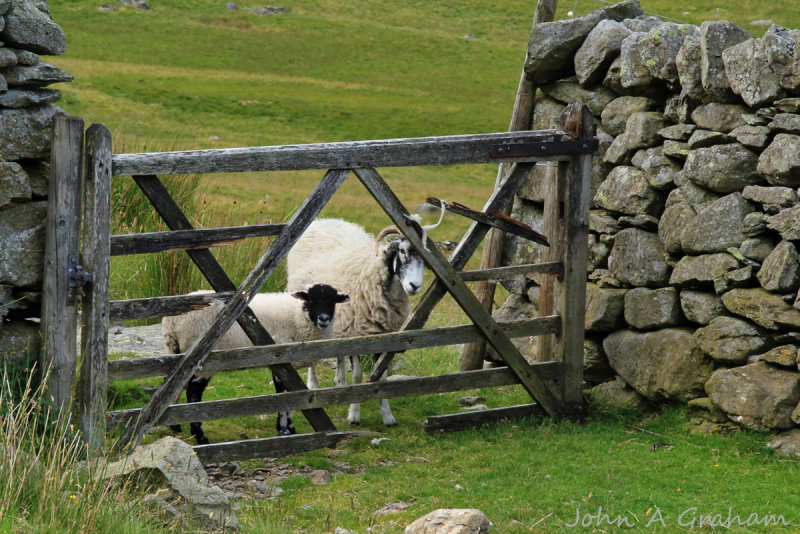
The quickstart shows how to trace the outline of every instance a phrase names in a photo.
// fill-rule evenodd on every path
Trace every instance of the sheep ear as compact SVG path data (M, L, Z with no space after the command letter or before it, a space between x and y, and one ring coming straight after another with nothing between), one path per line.
M337 297L337 303L345 303L350 302L350 296L346 294L341 294L340 292Z
M291 292L291 296L297 299L305 301L308 301L308 293L305 291L296 291L292 293Z

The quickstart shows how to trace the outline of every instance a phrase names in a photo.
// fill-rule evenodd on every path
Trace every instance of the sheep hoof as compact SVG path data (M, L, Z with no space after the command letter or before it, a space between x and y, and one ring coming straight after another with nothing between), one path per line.
M397 425L397 421L393 418L389 421L384 421L384 425L388 427L398 426Z
M210 444L210 442L206 436L196 436L195 439L197 444L199 445L203 445Z
M353 421L348 421L350 426L360 426L360 420L351 420Z

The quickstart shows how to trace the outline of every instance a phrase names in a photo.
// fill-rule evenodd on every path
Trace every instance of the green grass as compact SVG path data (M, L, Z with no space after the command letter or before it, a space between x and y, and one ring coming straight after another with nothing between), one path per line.
M244 9L261 4L241 2L238 12L224 10L224 1L182 0L155 3L149 12L119 5L116 13L100 13L90 0L51 0L48 7L68 36L67 54L47 60L76 75L75 82L63 85L61 106L71 114L109 126L118 153L492 132L507 129L535 3L506 0L435 1L295 0L286 15L259 17ZM245 502L238 515L247 532L332 532L337 525L359 532L400 532L411 520L438 507L478 507L496 524L492 532L676 532L679 513L696 506L698 513L782 514L796 526L800 521L795 488L800 463L771 455L764 447L767 436L751 432L705 437L687 434L683 409L667 408L657 417L609 411L595 405L586 426L546 421L518 421L451 435L427 436L418 424L427 416L458 411L456 393L392 401L398 427L384 429L374 401L362 407L363 427L391 438L374 449L366 439L345 445L350 454L337 458L366 473L335 475L330 486L312 486L302 477L283 482L284 494L278 501ZM323 174L319 172L212 174L187 188L180 200L197 226L222 226L286 221ZM84 483L66 462L54 470L50 486L32 485L28 500L0 500L0 531L12 531L23 516L23 531L48 532L53 520L61 531L78 531L98 514L97 531L143 532L172 530L151 524L136 508L122 506L126 495L98 486L80 509L64 498L55 482ZM441 168L403 168L379 170L409 209L432 195L479 208L494 188L495 166L454 166ZM791 29L800 26L795 0L741 1L643 0L645 11L697 24L705 20L730 19L758 36L767 28L751 26L751 20L770 19ZM111 287L118 299L200 288L200 278L192 266L174 256L147 256L113 260ZM322 214L356 220L375 233L389 220L351 176ZM268 372L254 370L216 375L206 400L263 394L270 390ZM405 353L395 373L422 375L456 371L460 352L456 347ZM274 435L274 416L206 422L206 431L213 442ZM270 241L260 240L215 249L216 255L235 280L241 280ZM148 207L131 198L114 206L121 216L116 232L158 229ZM568 530L577 510L595 514L600 506L613 517L620 514L636 524L630 529L604 525ZM141 406L146 400L140 385L159 385L156 379L114 384L114 408ZM529 401L518 387L479 390L491 408ZM448 300L435 312L431 325L462 324L464 315ZM328 469L334 464L324 450L289 458L292 464ZM468 224L450 216L432 237L457 240ZM578 15L603 4L582 0L559 3L558 18L571 9ZM411 504L405 512L377 517L375 510L399 500ZM33 437L5 432L2 442L34 444ZM346 428L346 406L329 410L336 425ZM645 525L660 509L666 527ZM624 424L643 427L664 437L631 432ZM671 443L675 448L649 451L655 441ZM283 285L280 270L269 283L272 290ZM311 429L299 414L295 419L301 433ZM322 384L332 384L332 371L321 371ZM2 488L15 488L5 474L0 468ZM430 463L409 463L407 457L427 457ZM147 440L169 434L157 428ZM129 183L115 186L134 195ZM260 467L257 459L244 467Z

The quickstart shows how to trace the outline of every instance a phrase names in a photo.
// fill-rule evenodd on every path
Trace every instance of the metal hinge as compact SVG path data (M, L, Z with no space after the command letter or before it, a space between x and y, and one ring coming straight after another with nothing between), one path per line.
M92 274L84 271L81 265L77 263L77 255L72 254L68 256L68 305L75 305L78 296L84 296L83 287L92 282L93 278Z

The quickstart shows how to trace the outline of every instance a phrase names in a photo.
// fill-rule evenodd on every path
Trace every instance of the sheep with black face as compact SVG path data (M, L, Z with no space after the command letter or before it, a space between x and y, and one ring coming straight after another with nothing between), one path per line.
M335 305L349 302L349 296L326 284L317 284L291 293L261 293L256 295L249 305L256 316L277 343L287 343L332 338L334 334ZM212 323L225 304L222 300L215 300L208 307L175 316L163 317L162 328L166 348L169 353L177 354L187 352ZM235 323L215 345L214 349L227 349L252 346L251 342L239 325ZM201 402L204 390L215 373L199 372L192 376L186 387L187 402ZM279 435L294 434L295 430L289 413L279 413L277 428ZM191 433L199 444L209 443L199 422L189 424ZM292 364L297 368L309 366L309 376L311 376L311 362L300 362ZM193 294L205 293L200 291Z

